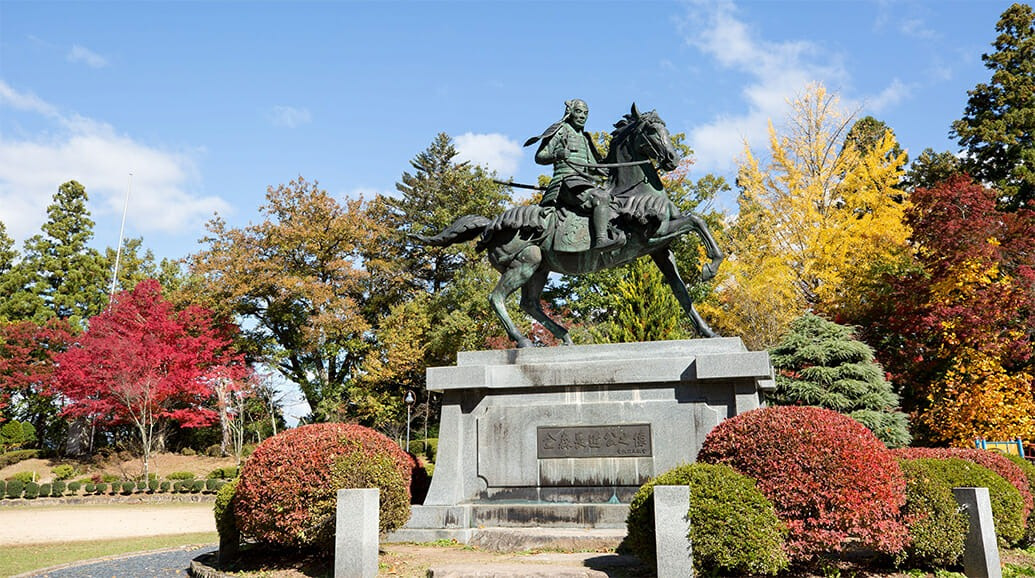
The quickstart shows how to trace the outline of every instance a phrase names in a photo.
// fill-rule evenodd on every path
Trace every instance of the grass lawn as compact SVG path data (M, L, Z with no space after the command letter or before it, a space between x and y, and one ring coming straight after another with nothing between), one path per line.
M47 567L84 560L137 552L191 545L213 544L218 542L218 535L214 532L198 533L90 541L5 546L0 549L0 576L9 576Z

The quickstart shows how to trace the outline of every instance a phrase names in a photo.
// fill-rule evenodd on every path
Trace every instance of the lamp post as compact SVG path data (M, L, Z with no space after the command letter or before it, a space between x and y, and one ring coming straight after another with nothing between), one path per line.
M406 451L410 453L410 428L411 410L415 400L413 392L408 390L404 399L404 401L407 407L407 419L406 442Z

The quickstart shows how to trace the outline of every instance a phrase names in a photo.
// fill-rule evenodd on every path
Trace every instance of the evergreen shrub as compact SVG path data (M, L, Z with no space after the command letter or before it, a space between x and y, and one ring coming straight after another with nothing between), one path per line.
M1035 496L1035 465L1033 465L1021 456L1007 455L1006 457L1020 468L1024 474L1028 482L1029 492ZM1026 533L1023 542L1029 545L1035 544L1035 508L1032 509L1026 521Z
M217 489L216 486L217 479L209 479L205 480L204 485L205 483L205 492L213 492Z
M51 471L55 479L63 481L72 478L75 474L75 469L72 465L66 464L62 464L53 468Z
M31 449L19 450L10 451L6 453L0 454L0 468L6 467L27 459L39 457L39 450Z
M5 497L6 489L6 482L2 480L0 480L0 498L1 500L4 495Z
M325 551L333 551L337 492L338 488L365 488L376 487L380 489L380 531L386 532L402 526L409 517L409 488L414 462L395 442L374 430L354 424L324 423L298 427L269 438L257 447L242 469L234 500L234 513L242 535L267 544L297 548L314 548Z
M217 531L222 540L227 537L239 536L236 521L234 514L233 502L238 481L237 478L225 484L217 493L215 500L214 513Z
M968 527L968 518L959 510L945 469L967 467L967 463L957 459L922 458L918 459L901 459L900 464L907 479L907 501L902 510L903 518L909 527L911 542L899 559L899 563L907 562L909 567L946 568L958 565L965 549L965 540Z
M23 484L36 481L37 477L35 471L24 471L15 473L8 477L8 480L20 480Z
M84 492L88 494L95 493L97 490L96 486L97 485L92 482L87 482L84 486Z
M95 490L97 494L101 494L106 493L106 492L108 488L108 484L104 482L100 482L100 483L95 484Z
M168 481L162 481L159 485L159 491L162 492L168 492L170 491L172 487L172 483Z
M897 554L908 543L908 529L899 519L900 509L905 501L905 478L896 459L872 432L856 420L834 411L815 407L781 406L757 409L724 420L707 435L697 461L724 464L757 481L759 490L771 501L777 514L789 529L787 551L793 562L809 562L824 554L838 554L847 547L864 546L884 554Z
M169 480L194 480L197 476L193 472L185 471L180 471L176 472L172 472L165 477Z
M971 448L904 448L894 450L896 455L901 458L913 459L922 458L959 458L985 467L999 475L1014 487L1018 492L1022 500L1021 513L1022 523L1027 521L1033 510L1033 494L1027 477L1023 469L1008 458L1005 454L994 451Z
M192 448L188 447L186 447L181 450L181 455L186 456L193 456L197 455L197 451Z
M34 482L29 482L25 484L23 497L27 499L34 499L38 497L39 491L39 485Z
M148 493L155 493L159 488L160 484L158 480L150 480L147 485L147 489Z
M51 495L54 497L59 497L63 496L67 488L67 483L61 480L57 480L52 483L52 488Z
M206 488L206 480L196 480L192 482L191 481L191 485L190 489L192 493L198 493L202 491Z
M698 463L680 466L649 481L641 487L632 500L627 520L627 537L622 544L647 565L656 565L656 545L653 496L655 485L687 485L691 488L687 514L690 521L690 538L693 550L694 575L773 575L788 566L788 559L782 548L788 531L776 515L772 505L756 487L755 481L736 472L727 466Z
M52 490L52 483L42 483L37 488L39 497L50 497Z
M936 458L932 461L939 462L939 474L949 488L958 487L988 487L995 529L1000 547L1007 547L1018 543L1023 539L1025 530L1023 512L1023 501L1017 489L1001 476L987 467L965 459Z
M20 498L23 494L25 483L20 480L15 479L7 481L6 486L6 496L9 498Z
M67 489L69 493L73 495L77 494L82 487L82 483L78 481L74 481L67 484Z
M131 481L126 481L121 484L121 493L127 495L132 494L136 488L136 483Z
M235 466L228 466L226 467L216 468L210 472L207 476L208 479L232 479L238 476L240 468Z

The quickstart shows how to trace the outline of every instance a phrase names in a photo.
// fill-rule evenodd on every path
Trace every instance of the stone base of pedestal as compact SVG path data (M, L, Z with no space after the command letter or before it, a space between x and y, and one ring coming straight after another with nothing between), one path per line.
M534 527L623 528L628 503L639 486L651 477L695 459L706 434L722 420L759 407L758 391L773 387L772 371L767 352L748 352L737 337L678 341L468 352L459 353L457 366L427 369L428 390L442 393L442 414L435 471L423 506L414 507L412 519L403 530L448 530L456 535L478 527Z

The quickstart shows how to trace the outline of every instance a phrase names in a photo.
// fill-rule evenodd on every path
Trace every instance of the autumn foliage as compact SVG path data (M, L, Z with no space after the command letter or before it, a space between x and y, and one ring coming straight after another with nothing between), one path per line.
M53 393L50 383L54 368L53 360L55 356L65 350L72 339L71 327L65 322L57 319L52 319L41 325L27 321L11 323L0 326L0 410L7 405L12 395L52 397Z
M885 277L885 283L868 296L873 307L868 315L857 320L878 350L878 355L903 391L921 435L932 443L966 447L978 436L990 439L1035 438L1035 402L1032 395L1035 373L1032 338L1035 333L1035 212L1022 210L1006 214L995 209L996 193L960 174L930 188L918 188L912 195L912 206L906 213L915 249L914 269Z
M234 512L238 527L243 535L265 543L298 548L334 549L336 494L338 489L378 487L380 491L380 529L384 533L400 526L409 519L411 473L415 465L413 459L389 438L368 428L354 424L324 423L298 427L268 439L260 445L244 464L234 500Z
M894 456L865 426L847 416L830 410L813 407L784 406L753 410L725 420L709 433L698 456L700 462L725 464L758 481L758 488L773 504L777 514L789 527L787 550L794 561L807 562L822 554L839 552L856 541L885 553L895 553L904 548L908 540L907 528L897 519L905 499L905 478Z

